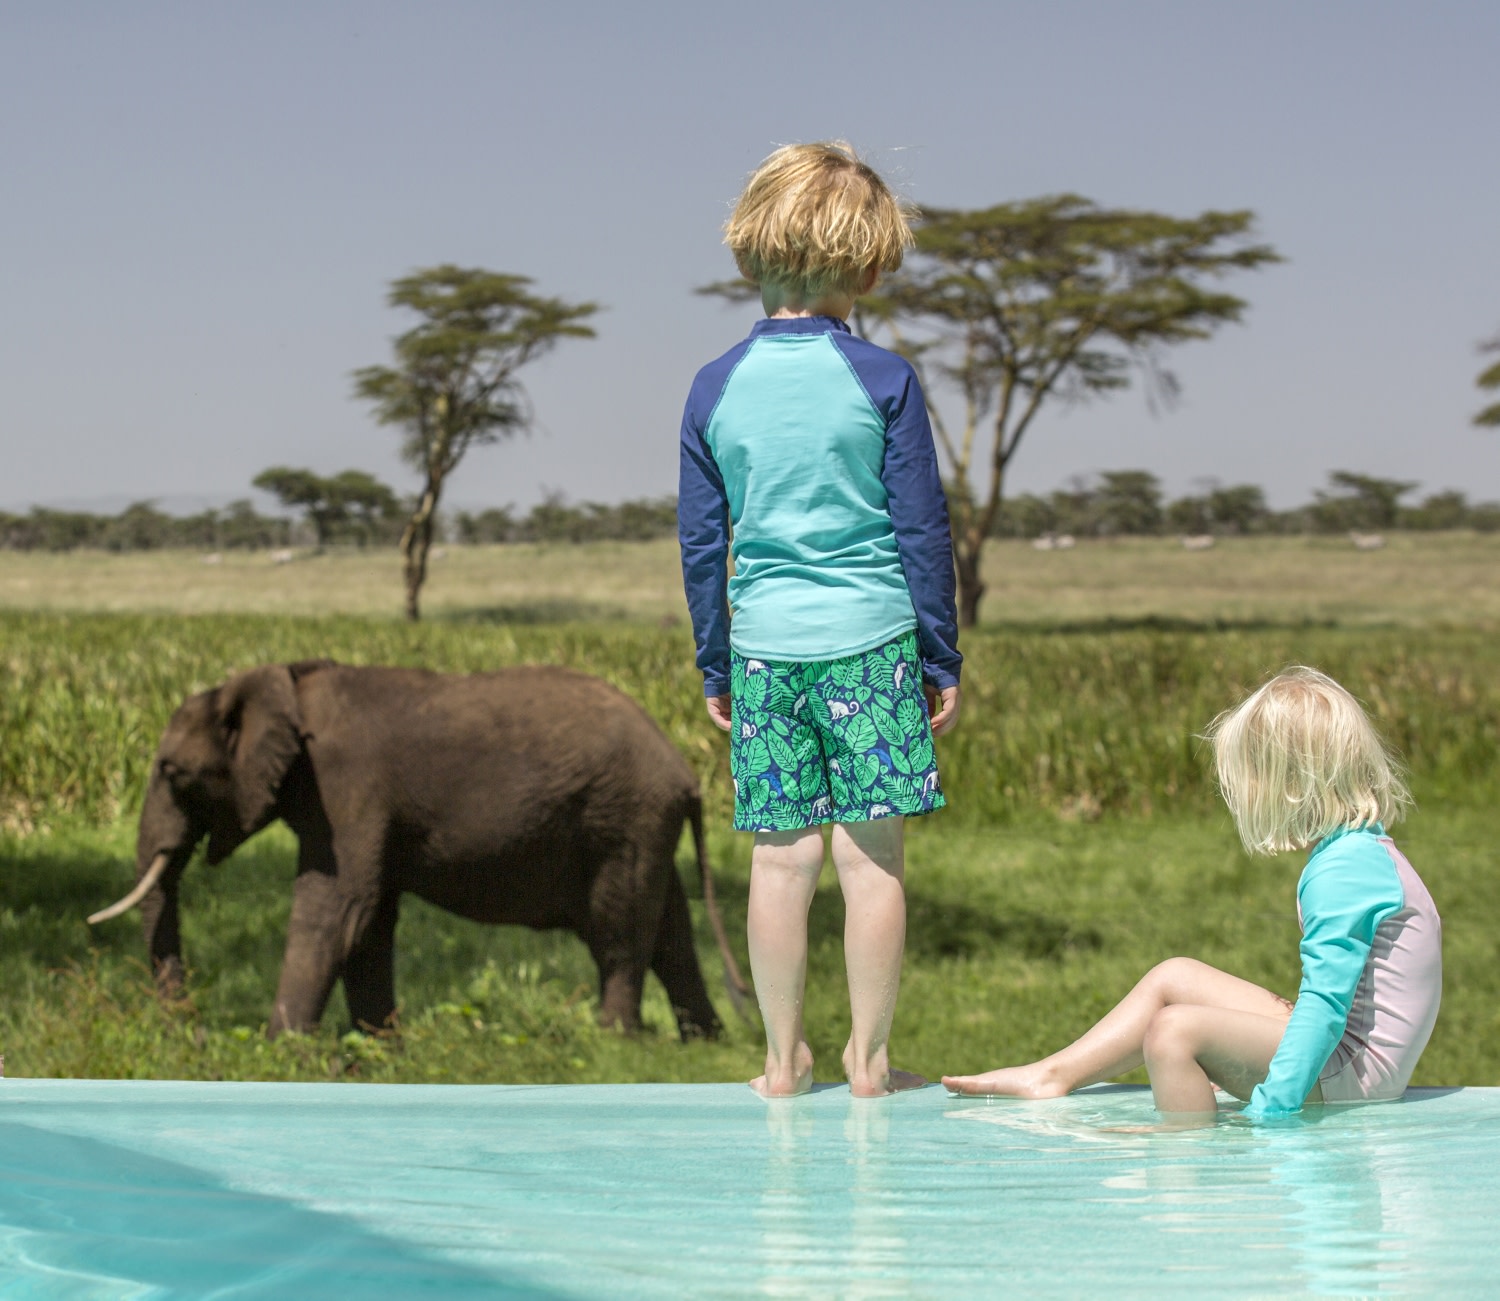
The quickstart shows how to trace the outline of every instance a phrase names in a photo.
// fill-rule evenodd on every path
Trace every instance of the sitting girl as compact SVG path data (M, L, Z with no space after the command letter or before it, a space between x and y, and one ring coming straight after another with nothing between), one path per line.
M943 1083L953 1093L1047 1099L1146 1065L1156 1106L1165 1115L1201 1117L1216 1110L1215 1086L1250 1101L1243 1114L1254 1119L1291 1115L1308 1102L1340 1103L1394 1099L1402 1095L1435 1024L1441 994L1441 922L1428 890L1383 829L1411 801L1396 767L1363 711L1349 693L1321 672L1300 666L1278 675L1210 726L1220 788L1247 850L1261 855L1312 849L1298 884L1302 978L1295 1006L1261 987L1190 958L1173 958L1152 969L1113 1010L1071 1045L1039 1061L973 1076L944 1076Z

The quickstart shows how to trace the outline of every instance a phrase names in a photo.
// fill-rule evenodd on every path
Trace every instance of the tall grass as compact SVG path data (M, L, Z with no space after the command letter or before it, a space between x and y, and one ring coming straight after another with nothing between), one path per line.
M1500 728L1500 646L1487 631L1466 629L1280 629L1207 631L1149 627L1102 632L980 631L964 638L966 699L959 728L940 744L940 766L956 819L1002 820L1041 808L1084 820L1105 814L1208 809L1214 796L1198 736L1208 721L1266 674L1290 662L1312 662L1358 694L1412 769L1419 798L1493 789ZM527 662L561 663L603 676L639 700L695 766L704 784L711 817L726 818L732 798L724 741L708 722L686 629L630 624L531 626L438 622L415 626L345 617L74 615L0 613L0 825L21 831L65 814L104 824L134 813L161 729L180 700L251 664L317 657L468 672Z
M0 1047L15 1074L269 1079L534 1080L735 1079L755 1073L763 1047L755 1024L731 1020L722 1042L679 1046L663 992L648 982L645 1033L629 1040L593 1025L595 969L573 936L475 925L409 899L397 945L401 1038L349 1038L340 996L317 1034L266 1043L261 1035L282 954L296 850L286 829L268 830L217 868L196 867L184 878L183 921L192 1000L166 1008L150 992L137 925L125 920L91 931L81 919L128 881L132 823L158 736L180 699L252 664L320 656L466 672L541 660L600 674L639 699L696 767L704 781L729 933L743 936L748 846L725 831L731 797L723 738L708 722L685 628L624 624L547 626L441 621L415 626L349 617L0 614ZM1401 835L1447 917L1448 997L1421 1082L1500 1084L1492 849L1500 730L1500 645L1476 629L1141 628L1069 632L988 630L965 637L967 698L959 729L939 745L951 811L915 824L909 841L911 920L897 1046L903 1064L927 1071L977 1068L1039 1054L1077 1033L1152 963L1173 952L1193 953L1291 995L1296 983L1295 864L1246 860L1214 798L1198 732L1244 690L1287 662L1313 662L1355 690L1408 761L1422 812ZM838 904L824 897L814 905L808 1013L813 1046L831 1079L848 1025ZM698 950L715 989L719 962L699 904L693 901Z

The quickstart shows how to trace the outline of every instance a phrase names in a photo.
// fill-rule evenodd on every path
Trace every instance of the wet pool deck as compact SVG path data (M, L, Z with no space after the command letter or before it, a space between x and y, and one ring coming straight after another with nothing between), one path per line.
M1259 1128L1234 1118L1205 1131L1134 1134L1111 1129L1154 1120L1148 1091L1109 1085L1047 1103L951 1098L935 1087L870 1103L829 1087L802 1099L767 1104L741 1085L474 1087L44 1081L0 1080L0 1297L203 1297L230 1288L235 1298L333 1295L357 1287L379 1297L951 1297L961 1295L1267 1295L1492 1294L1500 1285L1500 1089L1414 1090L1400 1103L1309 1112L1309 1118Z

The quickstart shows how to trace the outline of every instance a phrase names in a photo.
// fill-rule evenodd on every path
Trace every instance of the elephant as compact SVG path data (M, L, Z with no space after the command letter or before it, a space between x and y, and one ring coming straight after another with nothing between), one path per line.
M468 675L312 660L252 668L182 702L167 725L151 772L138 827L135 889L88 920L95 924L140 905L152 969L162 993L180 991L183 975L177 892L185 868L205 834L207 862L215 865L260 829L281 818L299 838L299 856L283 965L267 1033L316 1028L339 978L356 1028L384 1028L395 1017L395 939L401 895L408 891L451 912L477 921L573 930L587 946L599 970L600 1023L637 1030L645 973L653 970L667 991L682 1038L717 1035L723 1028L704 985L675 854L684 821L691 825L705 901L736 1009L747 992L723 930L704 841L699 784L683 757L637 702L598 678L560 667L526 666Z

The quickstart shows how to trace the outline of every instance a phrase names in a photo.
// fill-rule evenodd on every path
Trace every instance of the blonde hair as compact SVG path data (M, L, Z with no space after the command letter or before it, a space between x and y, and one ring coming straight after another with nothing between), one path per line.
M1213 746L1219 786L1245 847L1252 853L1270 854L1309 847L1334 830L1395 822L1412 801L1397 763L1354 697L1330 677L1310 667L1296 666L1274 676L1238 706L1215 719L1205 734Z
M824 293L857 293L870 272L897 270L913 240L910 225L914 211L894 195L878 174L843 141L787 145L772 153L750 177L727 222L724 237L743 276L758 284L773 282L812 296Z

